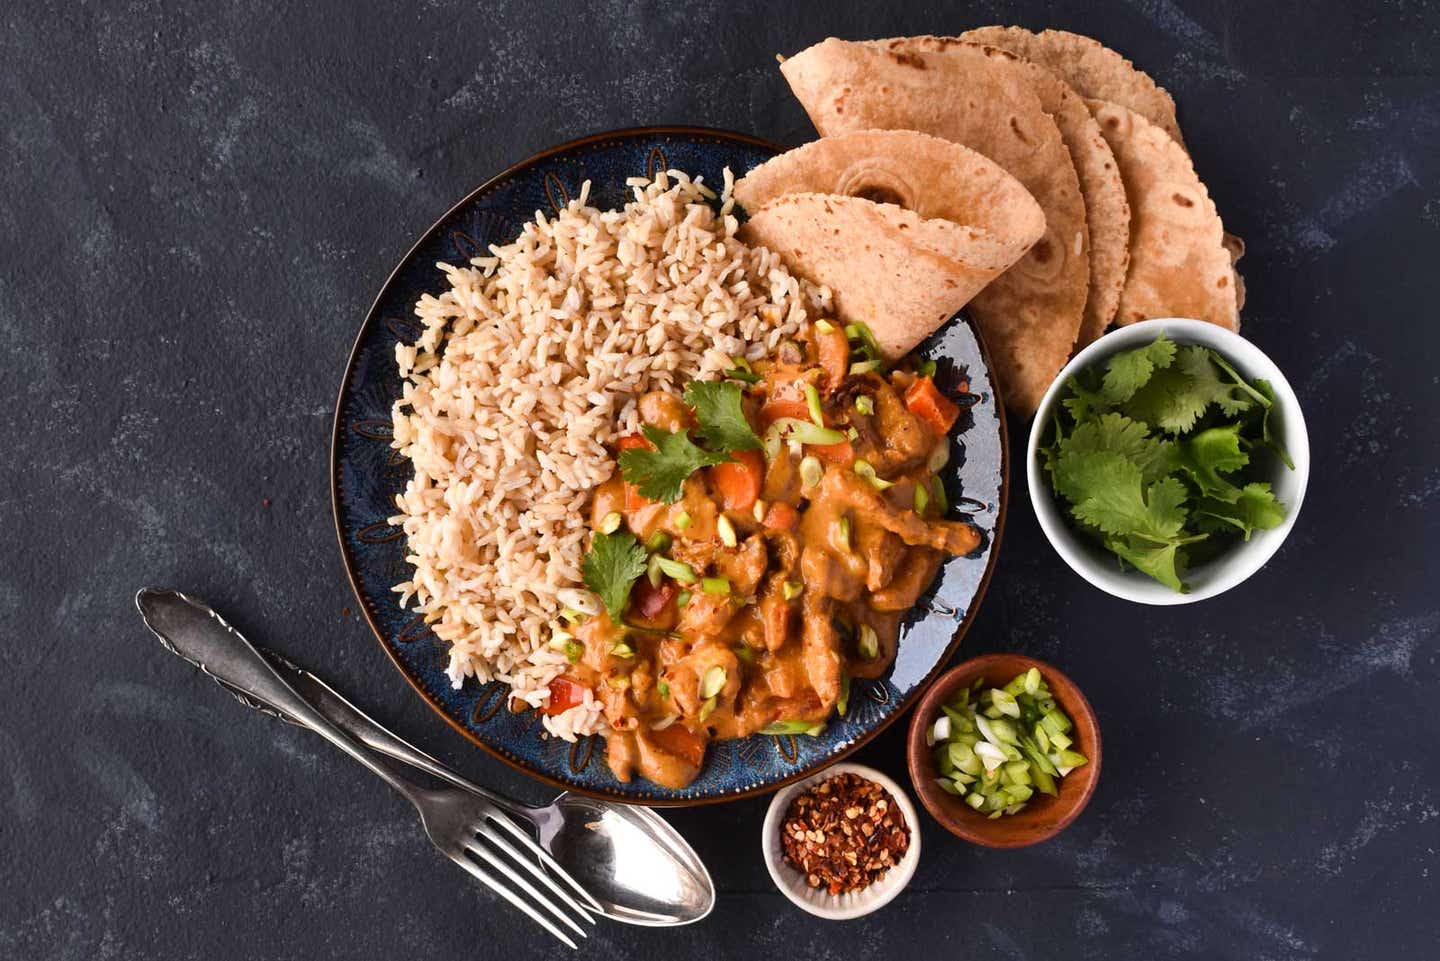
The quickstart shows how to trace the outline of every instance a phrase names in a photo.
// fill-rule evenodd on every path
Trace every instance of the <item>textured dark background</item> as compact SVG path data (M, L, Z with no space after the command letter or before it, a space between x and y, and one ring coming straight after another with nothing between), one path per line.
M968 847L925 822L921 870L899 902L859 923L825 924L798 912L772 888L758 854L762 800L667 814L708 860L722 894L708 922L668 933L604 925L587 947L593 955L882 957L885 950L994 958L1433 958L1440 932L1434 868L1440 828L1436 683L1440 676L1440 442L1437 362L1440 9L1419 2L906 4L537 2L216 4L9 2L0 7L0 376L7 455L0 459L0 957L76 959L540 957L551 945L430 849L404 802L316 739L245 712L150 639L130 606L139 584L174 584L213 601L256 638L318 668L381 718L474 776L531 798L543 792L461 742L412 695L357 617L332 534L326 478L332 400L352 336L375 290L414 237L477 182L538 148L599 129L655 122L701 122L797 143L811 134L772 59L830 34L859 38L1011 22L1087 31L1136 59L1176 95L1187 140L1230 229L1248 238L1246 331L1288 372L1306 406L1316 459L1308 503L1288 544L1262 573L1223 598L1185 609L1144 609L1103 596L1070 573L1043 540L1018 486L995 583L963 651L1017 650L1055 661L1087 690L1106 732L1105 774L1089 811L1057 841L1009 854ZM902 777L902 739L895 729L859 756Z

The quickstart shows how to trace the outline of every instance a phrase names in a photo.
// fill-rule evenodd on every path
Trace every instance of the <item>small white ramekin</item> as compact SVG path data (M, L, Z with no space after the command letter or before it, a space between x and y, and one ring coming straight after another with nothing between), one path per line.
M1299 400L1279 368L1257 347L1239 335L1213 324L1190 319L1154 319L1115 329L1084 349L1062 370L1043 397L1031 427L1027 449L1027 479L1030 498L1043 532L1067 564L1090 584L1123 599L1154 605L1178 605L1210 598L1238 585L1260 569L1281 546L1299 514L1310 472L1310 454L1307 431ZM1292 471L1278 460L1265 478L1286 510L1285 521L1275 529L1254 532L1248 541L1237 541L1220 556L1187 572L1188 593L1180 593L1133 569L1121 570L1116 557L1072 528L1066 520L1039 457L1039 449L1070 378L1080 370L1099 364L1115 353L1153 341L1162 331L1177 344L1200 344L1211 348L1227 359L1246 380L1264 379L1273 387L1277 403L1270 422L1296 466Z
M831 920L849 920L876 911L894 899L909 884L918 863L920 848L920 826L916 809L908 796L893 779L870 767L842 762L784 788L774 795L767 811L762 830L762 851L769 874L780 891L800 908L814 915ZM889 792L903 815L910 832L909 845L905 856L876 882L859 891L836 895L809 886L803 876L785 861L780 835L780 828L793 797L818 783L842 773L851 773L879 784Z

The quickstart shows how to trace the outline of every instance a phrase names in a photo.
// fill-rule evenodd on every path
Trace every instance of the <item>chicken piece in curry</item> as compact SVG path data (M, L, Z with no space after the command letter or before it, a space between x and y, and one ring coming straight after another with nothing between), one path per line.
M851 679L880 677L894 660L901 619L929 586L945 557L976 551L982 538L970 523L945 519L944 489L936 475L950 449L947 433L962 411L923 371L908 363L887 371L860 331L819 321L766 359L740 365L701 397L651 392L637 406L646 430L618 442L620 470L594 492L589 518L596 539L616 539L632 554L629 592L571 627L566 647L572 665L552 685L548 713L560 713L593 689L610 727L606 757L615 776L624 782L636 774L666 787L683 788L699 774L709 741L765 733L813 733L846 704Z

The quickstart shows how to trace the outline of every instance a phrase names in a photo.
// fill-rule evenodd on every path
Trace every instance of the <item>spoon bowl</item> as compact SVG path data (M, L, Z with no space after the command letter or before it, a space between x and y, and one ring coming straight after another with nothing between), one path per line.
M549 806L524 812L537 827L539 843L602 905L606 917L641 926L674 926L692 923L708 916L715 904L715 889L709 873L688 843L665 821L649 808L617 804L566 792L557 797Z

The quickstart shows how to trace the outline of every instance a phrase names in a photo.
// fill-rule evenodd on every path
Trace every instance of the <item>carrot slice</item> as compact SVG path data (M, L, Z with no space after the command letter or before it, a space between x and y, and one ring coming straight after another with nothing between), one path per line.
M777 501L770 504L763 519L763 525L767 528L777 530L790 530L795 526L798 520L798 512L793 506L782 501Z
M804 449L826 463L835 465L844 466L854 461L855 456L853 448L849 441L844 441L840 443L829 445L807 445Z
M926 377L917 377L905 391L904 398L907 409L915 416L923 421L939 435L947 434L960 414L959 407L944 396L936 386L932 378Z
M583 703L586 687L563 676L558 676L549 683L550 697L547 705L543 708L543 712L550 716L556 716L573 707Z
M763 484L765 465L761 451L740 451L734 455L736 459L709 468L711 482L718 493L723 509L742 511L750 510L758 498Z
M829 332L823 332L818 327L813 330L816 345L819 365L826 373L826 385L830 391L837 389L849 371L849 343L842 327L831 324Z
M680 723L674 723L660 730L650 730L649 737L660 750L685 760L697 767L703 764L706 745L705 740Z
M775 421L784 418L791 418L805 420L809 420L809 411L807 403L802 399L798 400L790 399L771 399L760 409L759 416L763 427L767 427Z

